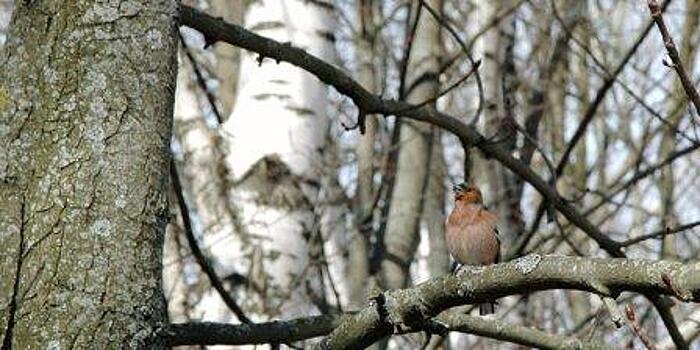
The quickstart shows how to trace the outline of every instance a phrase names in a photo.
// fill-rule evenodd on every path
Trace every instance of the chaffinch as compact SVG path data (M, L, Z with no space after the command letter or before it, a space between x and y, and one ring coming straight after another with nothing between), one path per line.
M453 187L455 198L455 206L446 221L446 244L450 254L459 265L488 265L500 262L500 243L496 226L498 218L483 206L482 194L478 187L465 183L461 183ZM494 313L494 302L480 303L480 314L485 315Z

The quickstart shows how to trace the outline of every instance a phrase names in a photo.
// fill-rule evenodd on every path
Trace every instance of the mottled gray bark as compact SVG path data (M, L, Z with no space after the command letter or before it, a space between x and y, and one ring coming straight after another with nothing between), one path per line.
M459 305L478 303L494 298L500 298L509 295L559 288L582 290L615 298L624 290L650 295L672 295L685 302L697 302L700 298L700 265L673 262L624 259L602 259L556 256L529 255L510 262L483 267L467 267L461 273L436 278L410 289L387 291L378 296L375 301L356 314L342 322L330 335L317 345L315 349L360 349L390 334L421 331L427 328L436 330L428 320L444 310Z
M165 225L168 219L165 192L168 176L168 155L175 75L176 26L177 2L166 0L143 3L135 2L47 1L17 2L7 42L0 57L0 168L0 266L0 330L4 349L55 348L163 348L159 332L166 320L161 284L161 252Z

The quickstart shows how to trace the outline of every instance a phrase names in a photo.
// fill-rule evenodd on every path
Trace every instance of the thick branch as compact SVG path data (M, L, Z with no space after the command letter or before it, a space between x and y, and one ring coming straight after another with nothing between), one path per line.
M334 329L341 323L344 317L337 315L323 315L286 321L277 321L253 324L230 324L210 322L171 324L166 335L168 346L199 345L242 345L276 343L289 343L312 338L329 334Z
M467 125L455 117L440 112L429 106L418 107L404 102L392 100L384 100L366 90L341 70L302 50L255 34L235 25L229 24L220 19L212 17L187 6L182 6L181 15L181 22L203 33L208 43L222 41L257 53L264 57L270 57L277 61L288 62L309 72L325 83L332 86L341 93L351 98L360 110L368 114L372 113L398 116L425 122L438 126L456 135L464 144L477 147L488 157L494 158L520 177L529 183L536 189L571 222L580 228L611 256L622 258L623 254L618 243L608 237L564 200L554 189L528 166L511 156L509 152L497 143L489 142L474 128Z
M252 324L188 323L170 325L166 334L167 343L172 346L187 345L235 345L292 342L330 334L317 348L348 349L362 348L387 335L423 331L443 327L444 331L458 331L545 349L604 349L600 344L584 342L572 337L553 335L534 329L510 324L501 321L441 311L458 305L481 302L491 298L550 289L576 289L614 297L624 290L650 295L668 294L685 301L700 301L700 263L686 265L675 262L617 259L595 259L575 257L530 255L511 262L487 267L467 268L458 274L435 278L414 288L385 292L355 315L324 315L292 320Z
M198 345L245 345L300 341L330 334L348 315L333 315L329 314L285 321L277 321L253 324L231 324L208 322L171 324L166 333L166 341L169 346ZM510 324L501 320L471 316L456 312L444 312L433 319L433 329L439 328L443 331L461 332L543 349L609 349L600 344L582 341L577 338L550 334L533 328Z
M700 263L685 265L677 262L618 259L583 258L577 257L530 255L510 262L484 267L469 267L456 276L445 276L436 278L410 289L388 291L382 294L357 314L344 322L319 344L318 349L358 349L363 348L386 336L398 332L422 329L427 320L446 309L459 305L478 303L510 295L553 289L571 289L591 292L606 296L616 297L620 292L629 291L649 295L672 295L684 301L700 302Z

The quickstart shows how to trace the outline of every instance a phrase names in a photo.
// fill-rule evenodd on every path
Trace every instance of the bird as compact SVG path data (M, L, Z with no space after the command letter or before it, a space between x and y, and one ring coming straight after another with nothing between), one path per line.
M480 266L494 264L500 262L500 242L496 226L498 221L497 216L487 210L483 204L483 199L480 189L475 185L464 182L453 186L455 204L453 209L447 218L445 224L446 244L450 254L457 264ZM480 303L480 315L494 314L494 302Z

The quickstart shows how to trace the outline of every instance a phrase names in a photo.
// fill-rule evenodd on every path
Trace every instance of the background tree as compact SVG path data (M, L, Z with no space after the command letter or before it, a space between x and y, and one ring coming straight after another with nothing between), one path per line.
M416 137L402 138L404 119L383 119L365 115L360 102L358 111L341 100L338 124L356 131L363 121L365 134L356 139L352 133L339 134L339 152L344 165L337 174L350 200L357 231L349 230L351 248L348 254L352 276L376 276L381 271L382 279L405 279L407 286L428 276L428 264L442 267L439 240L433 250L426 234L440 229L441 216L451 205L432 195L463 179L465 172L489 189L487 201L501 213L508 260L527 252L557 252L595 256L600 242L610 254L618 255L622 247L635 257L640 246L649 243L649 239L624 242L635 235L635 226L643 232L661 231L628 219L642 214L627 198L649 199L644 189L656 171L673 165L667 158L649 159L638 157L654 147L653 137L668 123L643 97L663 99L664 92L651 93L652 86L638 93L623 79L650 81L651 72L628 69L642 63L652 65L649 49L663 44L653 40L648 10L643 6L596 4L585 2L512 2L486 5L475 2L416 3L391 3L363 2L335 4L340 26L336 31L340 56L365 87L381 96L403 98L402 93L425 83L432 74L423 74L410 63L438 59L439 86L413 102L438 101L437 107L470 122L478 118L480 131L492 142L535 171L552 189L555 184L561 194L541 201L542 183L530 187L533 181L507 164L499 168L492 153L468 149L462 154L463 141L448 137L435 148L446 155L446 175L440 176L439 166L431 174L437 174L433 185L424 184L420 191L408 191L417 204L403 216L391 207L407 206L412 200L395 200L401 179L418 180L422 169L416 166L400 167L402 151L406 155ZM601 321L607 309L598 298L579 292L548 292L502 301L503 306L518 304L517 313L505 311L508 321L536 326L554 332L562 327L603 334L614 332L615 326ZM347 284L353 305L360 305L362 294L377 295L371 278L337 280L342 295ZM421 38L431 32L415 18L420 17L444 34L427 42L445 47L446 55L429 54L427 60L420 60ZM639 131L622 127L633 123L609 123L604 115L638 120L648 127ZM682 159L696 148L693 137L681 137L680 143L689 142L672 160ZM545 212L562 205L575 212L546 220ZM631 10L637 21L628 25L613 19ZM644 317L642 323L650 334L656 331L656 317ZM405 245L405 259L397 259L393 244ZM642 108L633 114L619 112L624 104ZM627 340L641 342L632 327L628 329ZM392 265L402 265L403 274L383 270ZM589 219L616 241L600 236ZM634 168L619 166L623 153ZM681 227L685 230L694 226L692 214ZM397 340L399 346L419 346L409 341ZM628 150L609 153L613 144ZM622 27L638 36L621 36ZM458 342L479 343L475 338L464 338ZM572 204L552 204L563 197ZM669 129L677 138L685 132ZM419 240L425 242L424 248L416 249ZM688 237L680 230L678 234L669 237ZM479 74L469 73L477 65ZM402 219L408 224L393 226ZM643 311L651 316L654 308ZM253 48L259 55L269 55ZM406 157L415 162L418 156Z
M158 338L172 345L230 345L267 344L271 347L390 348L512 348L512 343L541 348L691 348L698 333L697 308L687 301L698 301L697 238L697 127L695 80L697 0L656 2L614 1L316 1L286 0L282 1L190 2L181 8L181 48L172 155L171 220L164 261L165 290L172 322ZM448 275L449 258L443 245L443 218L452 207L451 184L471 179L486 189L486 203L499 214L505 264ZM470 306L495 296L501 298L495 321L469 315ZM12 281L14 270L3 270L3 280ZM221 19L211 17L188 6L195 6ZM241 23L246 29L224 23Z

